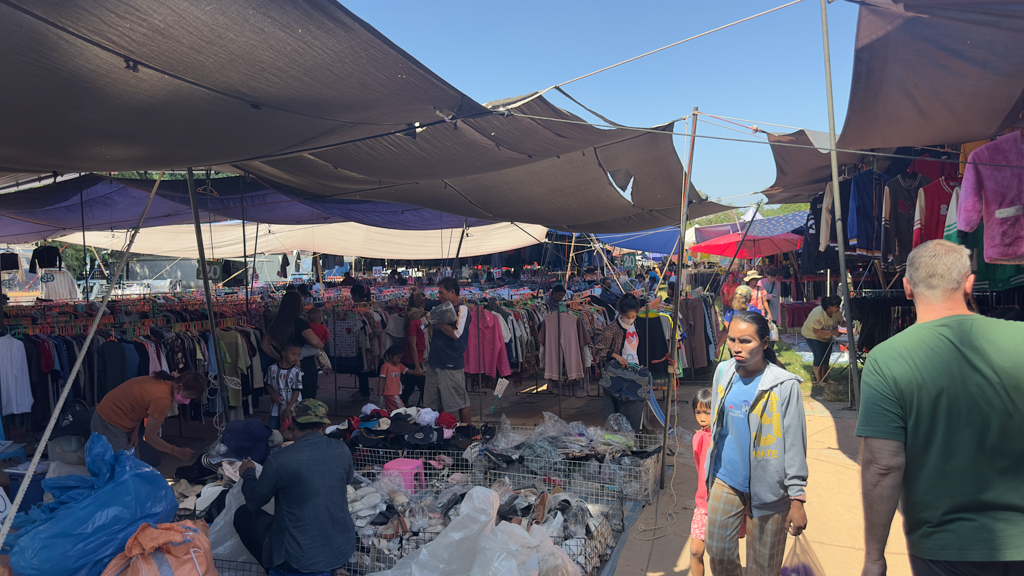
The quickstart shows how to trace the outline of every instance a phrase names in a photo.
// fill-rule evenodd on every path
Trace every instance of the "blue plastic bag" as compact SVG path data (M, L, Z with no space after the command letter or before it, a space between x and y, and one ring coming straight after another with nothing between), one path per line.
M14 573L24 576L98 576L118 553L123 552L128 540L144 522L157 524L173 521L178 506L172 490L160 473L125 451L114 453L107 439L94 432L84 448L90 476L67 476L43 480L43 489L54 496L54 502L38 505L27 512L18 514L13 523L14 531L8 536L7 543L11 545L10 560Z

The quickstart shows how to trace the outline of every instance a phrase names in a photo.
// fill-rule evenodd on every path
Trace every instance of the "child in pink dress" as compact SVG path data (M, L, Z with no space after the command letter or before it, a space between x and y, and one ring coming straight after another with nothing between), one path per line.
M698 391L691 403L696 420L701 429L693 435L692 445L695 463L698 473L698 487L695 497L695 506L693 518L691 524L691 563L690 576L704 576L705 533L707 524L708 512L706 476L707 455L712 441L710 427L712 419L712 392L710 388L705 388ZM745 519L740 529L739 537L744 538L746 524Z

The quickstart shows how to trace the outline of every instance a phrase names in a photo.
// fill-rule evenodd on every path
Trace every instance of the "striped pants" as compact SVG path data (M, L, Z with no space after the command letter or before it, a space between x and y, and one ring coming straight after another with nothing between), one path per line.
M716 576L744 576L739 556L739 531L749 500L749 495L738 491L716 479L708 496L708 516L705 545L709 555L711 572ZM781 571L785 551L787 532L786 522L789 508L781 512L749 519L746 534L746 555L747 563L746 576L778 576Z

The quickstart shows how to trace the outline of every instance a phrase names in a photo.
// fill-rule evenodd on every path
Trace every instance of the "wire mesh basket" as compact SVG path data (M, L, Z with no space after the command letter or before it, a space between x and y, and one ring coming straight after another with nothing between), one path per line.
M266 576L267 572L261 565L254 563L227 561L214 559L214 565L220 576Z

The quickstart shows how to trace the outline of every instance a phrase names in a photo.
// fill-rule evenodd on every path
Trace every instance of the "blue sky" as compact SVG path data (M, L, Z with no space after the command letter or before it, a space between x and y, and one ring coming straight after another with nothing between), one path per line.
M652 2L528 0L514 3L445 0L419 1L346 0L343 4L447 81L480 102L521 95L557 84L662 46L781 5L785 0L732 0L725 2L666 1ZM566 90L585 105L621 124L649 126L687 115L695 105L704 113L828 131L819 1L809 0L566 86ZM693 175L695 185L707 195L740 205L750 203L761 196L738 196L761 190L773 183L776 172L768 145L697 139ZM850 87L857 6L841 0L828 6L837 128L842 128ZM738 133L700 121L697 134L756 139L747 129L710 119L745 133ZM553 102L589 119L589 115L560 95L548 93ZM676 136L676 147L682 155L685 139ZM759 124L763 128L784 133L791 130ZM688 128L677 124L677 131L688 132Z

